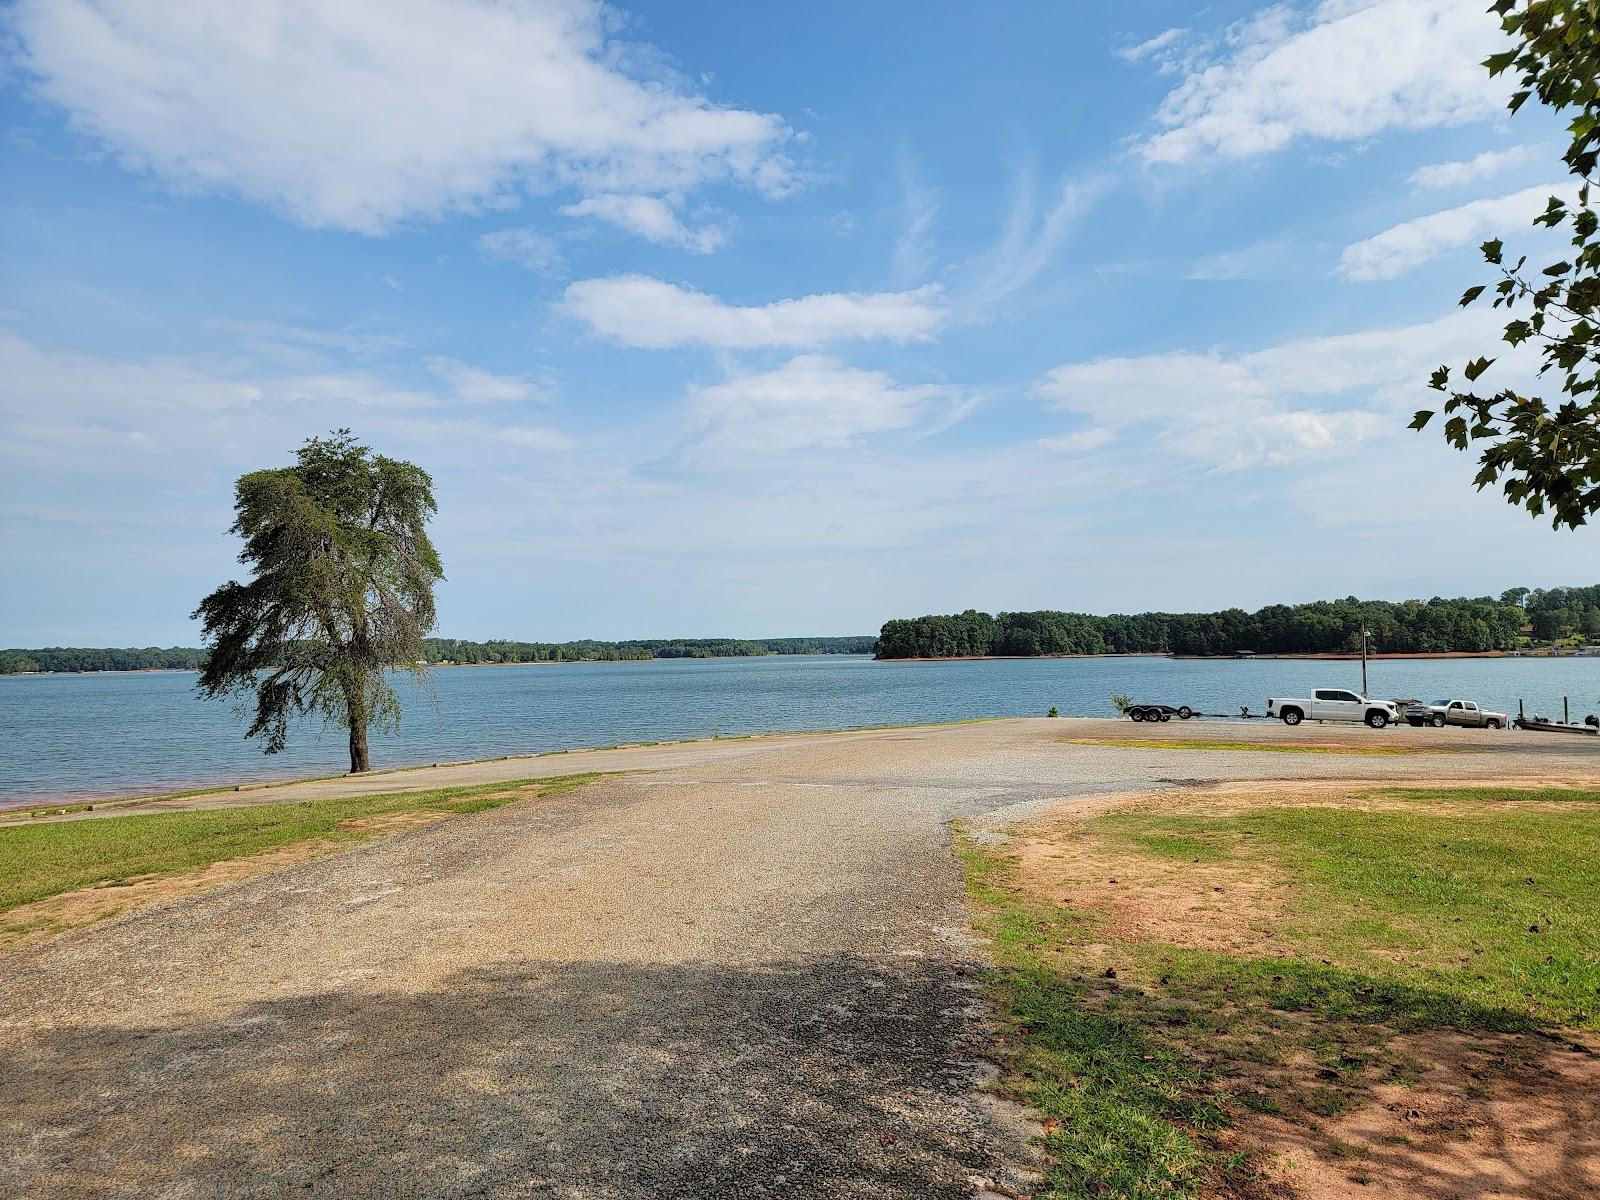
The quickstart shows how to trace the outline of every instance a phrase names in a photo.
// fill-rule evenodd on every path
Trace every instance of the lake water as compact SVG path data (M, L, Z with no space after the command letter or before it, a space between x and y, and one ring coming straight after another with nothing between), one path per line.
M1015 715L1111 715L1110 692L1227 714L1246 704L1259 713L1269 695L1306 695L1315 687L1360 688L1360 663L1292 660L1198 661L1154 657L879 663L862 656L777 657L438 669L431 676L432 697L402 684L407 716L399 733L373 732L373 765L392 766L631 742ZM344 734L313 725L297 730L286 753L269 757L240 737L243 726L228 704L195 698L191 673L0 676L0 802L121 794L210 784L341 772L347 764ZM1405 660L1370 664L1371 694L1382 697L1469 697L1514 715L1520 698L1530 711L1560 716L1563 695L1571 698L1573 717L1600 710L1600 659Z

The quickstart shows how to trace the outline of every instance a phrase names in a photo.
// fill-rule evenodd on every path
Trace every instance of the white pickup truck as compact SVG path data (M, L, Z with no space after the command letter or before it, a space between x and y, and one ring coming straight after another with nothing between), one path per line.
M1392 702L1368 699L1353 692L1339 689L1317 689L1310 699L1291 698L1283 699L1269 698L1267 702L1267 717L1280 719L1287 725L1297 725L1303 720L1364 722L1376 730L1399 718L1398 707Z
M1493 712L1483 708L1476 701L1453 699L1435 701L1430 704L1414 703L1406 709L1404 716L1408 723L1414 726L1430 725L1437 728L1451 725L1492 729L1508 728L1510 718L1504 713Z

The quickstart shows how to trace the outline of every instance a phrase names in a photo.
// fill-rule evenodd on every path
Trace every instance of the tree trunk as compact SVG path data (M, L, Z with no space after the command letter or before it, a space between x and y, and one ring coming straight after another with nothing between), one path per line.
M370 770L367 729L364 716L359 722L352 716L349 733L350 773L361 773Z
M365 697L358 685L355 690L346 685L345 692L349 736L350 774L366 772L370 769L368 746L368 716L365 706Z

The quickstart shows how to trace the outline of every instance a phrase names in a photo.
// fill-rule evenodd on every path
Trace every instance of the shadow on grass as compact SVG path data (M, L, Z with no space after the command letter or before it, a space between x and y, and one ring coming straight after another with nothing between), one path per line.
M0 1193L33 1196L178 1195L688 1197L780 1196L954 1198L971 1196L969 1177L993 1174L1001 1155L970 1098L971 1066L965 1059L972 985L947 965L910 960L894 970L850 957L750 968L598 962L539 962L465 971L415 992L334 990L247 1005L224 1016L133 1029L113 1022L16 1038L0 1070L6 1161L0 1168Z
M1246 959L1149 943L1116 946L1112 979L1090 973L1082 959L1064 969L1043 965L1016 944L992 977L1014 1034L1007 1064L1022 1083L1022 1095L1052 1120L1047 1144L1055 1161L1047 1195L1062 1197L1294 1196L1293 1188L1261 1176L1247 1154L1230 1154L1224 1132L1245 1109L1303 1122L1340 1115L1367 1097L1377 1083L1407 1083L1427 1068L1390 1044L1395 1035L1448 1031L1470 1035L1525 1034L1523 1049L1538 1057L1561 1044L1524 1012L1475 1004L1443 990L1401 984L1322 963L1291 959ZM1599 1152L1590 1108L1555 1107L1542 1134L1550 1147L1537 1168L1519 1176L1490 1150L1493 1171L1481 1171L1470 1156L1457 1159L1450 1170L1421 1169L1400 1146L1362 1147L1361 1165L1407 1181L1416 1196L1443 1199L1477 1195L1566 1196L1580 1175L1579 1157ZM1506 1143L1512 1136L1485 1106L1473 1143L1480 1149Z

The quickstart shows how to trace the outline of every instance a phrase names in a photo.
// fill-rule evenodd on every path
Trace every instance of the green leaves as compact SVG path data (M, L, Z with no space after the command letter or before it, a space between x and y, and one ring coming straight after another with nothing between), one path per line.
M1555 112L1570 112L1565 126L1570 139L1562 158L1576 180L1576 203L1554 195L1532 223L1551 230L1571 220L1573 254L1528 277L1525 256L1508 265L1500 238L1482 243L1484 261L1499 269L1500 278L1493 283L1493 308L1526 309L1503 326L1502 342L1538 353L1537 371L1558 393L1552 401L1506 389L1494 393L1450 392L1450 371L1442 366L1429 378L1430 389L1448 393L1442 411L1453 415L1440 431L1455 448L1479 450L1478 487L1498 482L1507 500L1536 516L1548 514L1554 526L1576 528L1600 510L1600 326L1591 317L1600 307L1600 218L1591 205L1590 182L1600 155L1600 0L1492 0L1489 11L1498 15L1509 45L1482 62L1491 78L1512 72L1518 79L1507 108L1514 113L1532 96ZM1466 363L1461 372L1467 385L1476 384L1495 359L1481 355ZM1462 307L1473 303L1492 285L1480 285L1461 294ZM1417 411L1409 427L1419 431L1431 423L1432 411Z
M1490 56L1484 60L1482 65L1487 68L1491 77L1500 75L1514 63L1517 57L1517 52L1514 48Z
M421 637L434 625L434 584L443 571L425 528L435 509L429 475L413 465L373 454L342 429L326 439L309 439L297 454L296 466L252 472L237 482L234 532L245 540L239 559L253 570L248 585L230 581L205 598L196 610L211 654L196 688L208 697L254 696L254 716L245 736L264 737L268 754L285 748L290 718L315 713L350 729L352 770L365 770L367 724L398 720L399 701L384 677L386 667L414 668L421 656Z

